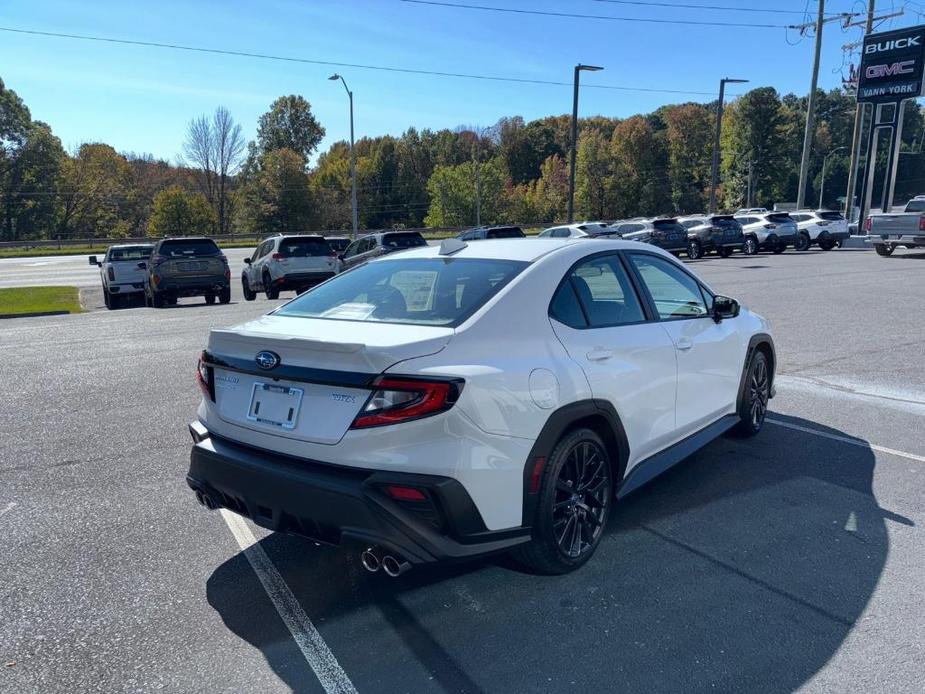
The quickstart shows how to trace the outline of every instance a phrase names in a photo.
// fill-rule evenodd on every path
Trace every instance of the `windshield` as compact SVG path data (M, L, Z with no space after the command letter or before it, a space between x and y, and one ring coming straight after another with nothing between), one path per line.
M324 239L320 237L287 237L282 239L279 246L278 253L285 257L294 258L304 257L327 256L332 255L333 250L329 243Z
M208 239L197 239L195 240L178 240L166 241L162 243L159 249L159 254L165 256L172 258L177 258L197 256L212 256L220 254L218 246L212 241Z
M428 245L425 239L416 231L411 233L403 233L389 234L383 237L383 246L390 248L410 248L424 246Z
M503 260L448 258L415 258L373 262L338 276L295 299L277 311L277 315L343 320L417 324L454 327L462 322L527 266L526 262Z
M150 257L153 247L149 245L147 246L136 246L116 248L110 248L106 259L114 262L121 261L144 260Z
M907 212L920 212L925 211L925 200L912 200L907 203L905 210Z

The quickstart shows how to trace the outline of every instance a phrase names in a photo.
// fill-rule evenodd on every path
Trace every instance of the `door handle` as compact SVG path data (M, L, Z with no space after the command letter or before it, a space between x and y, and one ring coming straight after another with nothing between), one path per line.
M691 349L693 345L692 341L688 338L682 337L677 340L676 347L678 350L685 351Z
M596 347L587 353L587 359L591 361L603 361L609 359L613 356L613 351L609 349L598 347Z

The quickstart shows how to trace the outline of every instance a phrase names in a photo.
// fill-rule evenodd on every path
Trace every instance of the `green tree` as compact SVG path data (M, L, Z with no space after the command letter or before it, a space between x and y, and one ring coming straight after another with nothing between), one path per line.
M627 217L637 215L650 216L665 213L671 206L670 188L667 175L668 163L667 143L663 133L657 133L645 117L634 116L620 122L614 130L611 145L613 160L614 204L610 217Z
M131 168L126 158L115 151L111 146L100 143L87 143L80 146L73 156L64 161L59 179L60 197L62 207L58 225L58 232L62 238L121 238L129 235L132 230L130 222L133 199Z
M455 166L437 166L428 182L428 190L431 200L429 209L424 221L429 226L444 227L474 224L476 215L476 189L475 162L468 161ZM495 223L504 221L507 214L506 201L506 191L507 173L505 164L500 157L493 157L480 165L481 219L483 223Z
M202 193L191 193L178 186L173 185L159 192L154 198L153 209L148 228L148 235L154 237L177 236L201 236L210 234L217 220L214 210Z
M281 96L271 104L270 110L261 116L258 123L257 148L260 154L266 154L281 149L288 149L298 154L307 162L325 134L325 130L312 113L310 103L300 95Z
M575 207L577 219L605 219L611 207L610 195L612 188L612 170L613 162L607 141L599 129L580 132L576 161Z
M12 217L14 234L9 238L24 239L49 238L54 232L60 208L57 192L57 181L66 156L59 139L53 135L48 124L36 121L31 124L24 141L11 165L6 178L8 183L7 214Z
M686 104L662 109L667 128L666 132L668 151L668 175L671 187L671 199L675 212L683 214L700 212L706 209L709 196L714 116L707 107L699 104Z
M241 192L241 201L243 222L249 230L262 233L287 233L304 231L311 226L313 219L313 204L308 175L305 171L305 159L298 153L286 148L270 151L261 158L259 171Z

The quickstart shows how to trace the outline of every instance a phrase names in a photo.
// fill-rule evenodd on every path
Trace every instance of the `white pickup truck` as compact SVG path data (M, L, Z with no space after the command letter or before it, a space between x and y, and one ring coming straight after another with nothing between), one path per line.
M890 256L899 245L909 249L925 247L925 196L917 196L908 202L902 212L878 213L871 213L867 218L865 227L868 234L868 242L874 245L876 252L881 256Z
M145 270L138 264L149 260L154 244L127 244L110 246L101 262L95 255L89 257L89 264L99 266L105 305L110 310L122 308L133 299L141 299L144 295Z

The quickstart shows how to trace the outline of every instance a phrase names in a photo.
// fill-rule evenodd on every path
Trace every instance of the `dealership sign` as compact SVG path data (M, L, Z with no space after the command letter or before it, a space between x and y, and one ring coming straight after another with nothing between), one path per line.
M921 95L923 86L923 71L925 67L925 25L867 35L864 39L857 94L857 102L871 102L875 103L896 102Z

